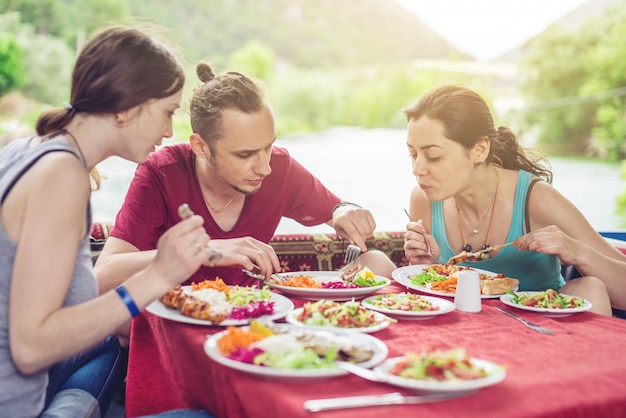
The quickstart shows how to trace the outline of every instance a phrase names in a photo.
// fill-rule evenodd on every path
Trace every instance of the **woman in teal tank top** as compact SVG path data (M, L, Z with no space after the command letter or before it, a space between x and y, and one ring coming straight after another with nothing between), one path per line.
M417 104L405 111L408 121L407 143L417 184L411 195L410 215L412 220L408 225L405 241L406 256L411 264L444 263L451 257L464 251L471 252L504 243L514 243L506 247L486 253L484 260L467 263L475 267L519 279L519 290L537 290L556 289L563 293L586 298L593 303L594 312L611 315L611 296L617 303L626 305L626 295L615 278L603 276L602 271L590 269L586 260L592 255L608 259L616 272L625 265L623 255L597 233L576 207L551 186L552 176L546 157L520 146L514 133L506 127L496 128L488 105L480 95L464 86L444 85L425 93ZM561 262L576 266L585 276L566 283L560 273Z
M509 277L520 279L519 290L544 290L548 288L560 289L565 282L561 276L561 265L557 256L528 251L520 252L518 248L513 246L509 246L501 249L498 257L490 257L484 260L471 263L474 267L489 271L505 274ZM524 210L527 193L531 178L531 174L525 171L520 171L518 177L512 219L506 242L512 242L518 237L524 234ZM432 234L437 240L441 253L439 259L444 262L458 253L452 250L446 236L443 216L442 201L432 201L431 205L432 211Z

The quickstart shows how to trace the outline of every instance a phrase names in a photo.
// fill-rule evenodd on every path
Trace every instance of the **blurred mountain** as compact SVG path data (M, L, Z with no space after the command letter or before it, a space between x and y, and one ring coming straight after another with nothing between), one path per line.
M273 49L279 62L304 68L320 67L325 68L339 68L347 66L410 62L416 59L473 59L465 53L460 52L416 17L394 1L387 0L179 0L175 2L168 0L126 0L131 15L140 20L145 20L169 27L192 64L199 60L207 60L216 65L226 65L229 55L254 39Z
M619 4L626 4L626 0L589 0L558 20L554 22L545 29L546 31L552 27L558 26L567 30L574 31L579 28L590 19L598 17L604 14L607 8ZM541 32L519 47L506 52L492 61L497 62L513 62L518 61L527 54L532 47L533 43L537 38L541 37Z

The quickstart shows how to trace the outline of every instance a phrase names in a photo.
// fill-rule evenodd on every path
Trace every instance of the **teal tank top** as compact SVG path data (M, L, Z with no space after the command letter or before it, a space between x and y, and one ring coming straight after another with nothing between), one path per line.
M561 275L561 267L560 260L554 255L543 254L526 250L521 252L515 246L506 246L495 256L486 260L461 264L497 273L503 273L509 277L515 278L520 281L519 290L528 291L542 291L550 288L558 290L565 283ZM526 197L532 175L525 171L519 171L511 224L506 242L511 242L520 236L524 235L524 218ZM432 201L431 205L432 217L432 233L438 243L441 253L439 257L439 262L444 263L451 257L456 255L451 248L447 239L443 214L443 201Z

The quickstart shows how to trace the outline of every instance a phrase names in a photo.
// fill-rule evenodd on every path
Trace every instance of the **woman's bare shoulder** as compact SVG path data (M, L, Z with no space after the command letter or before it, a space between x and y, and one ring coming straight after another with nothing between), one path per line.
M581 224L585 218L581 211L566 197L557 189L549 183L544 181L538 181L533 187L528 198L528 209L530 218L532 223L539 227L551 225L557 225L563 229L567 229L566 225L573 224Z

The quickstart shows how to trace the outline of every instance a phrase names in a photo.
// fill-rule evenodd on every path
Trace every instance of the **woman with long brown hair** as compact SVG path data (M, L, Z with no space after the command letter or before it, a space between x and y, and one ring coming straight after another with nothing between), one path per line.
M552 288L568 294L584 297L592 301L594 312L611 315L611 303L607 291L616 295L617 284L611 279L598 279L580 255L589 248L595 253L620 262L625 258L596 231L573 204L551 186L552 174L544 156L520 146L517 137L506 127L496 128L488 105L480 95L464 86L445 85L426 92L416 104L405 111L408 121L407 144L417 185L411 194L410 215L415 222L409 223L405 241L406 256L411 264L442 262L463 251L470 252L513 241L513 245L485 253L482 260L470 263L474 267L507 275L519 279L519 289L540 291ZM561 273L561 261L577 266L585 276L565 283Z

